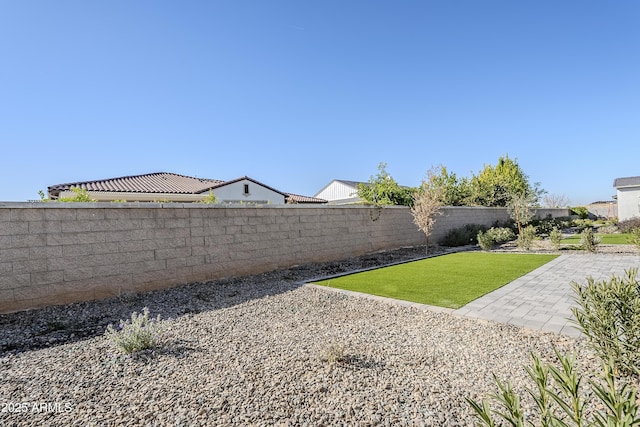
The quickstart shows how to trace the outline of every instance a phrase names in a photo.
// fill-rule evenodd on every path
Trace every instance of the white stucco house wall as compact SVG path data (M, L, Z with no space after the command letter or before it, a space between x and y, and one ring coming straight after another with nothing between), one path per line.
M286 198L286 194L267 186L247 177L243 177L230 181L226 182L215 187L212 190L218 200L222 203L245 203L266 204L281 205L285 204Z
M331 204L344 204L357 203L362 201L357 194L357 186L362 182L342 180L333 180L314 195L314 197L326 200Z
M617 194L618 217L621 222L635 217L640 217L640 176L633 177L615 178L613 186L616 188Z

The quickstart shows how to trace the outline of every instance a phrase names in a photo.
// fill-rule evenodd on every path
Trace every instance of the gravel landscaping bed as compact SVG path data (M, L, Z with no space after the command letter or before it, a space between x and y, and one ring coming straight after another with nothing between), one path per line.
M553 348L577 354L581 369L596 371L598 364L581 340L390 304L299 285L312 278L415 258L424 255L424 247L385 252L333 263L306 265L261 275L187 285L163 291L0 316L0 426L87 425L203 425L387 425L466 426L475 424L466 397L477 399L495 390L492 372L512 381L520 392L527 383L522 366L529 363L531 351L553 361ZM122 356L103 334L106 326L145 308L169 321L161 349L132 358ZM323 356L334 344L344 349L343 358L333 364Z

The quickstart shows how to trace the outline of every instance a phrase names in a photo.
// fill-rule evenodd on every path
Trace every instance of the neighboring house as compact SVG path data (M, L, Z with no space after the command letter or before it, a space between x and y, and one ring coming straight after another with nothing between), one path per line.
M333 180L313 196L327 201L331 204L344 204L357 203L363 201L358 196L357 191L358 184L366 184L368 183L354 181L340 180Z
M147 174L91 181L60 184L48 187L48 195L51 200L55 200L61 197L74 197L73 188L80 188L86 190L91 198L97 201L158 202L196 202L201 201L213 193L220 203L245 203L281 205L287 203L326 203L326 200L282 192L246 176L228 181L190 177L172 173L160 172Z
M596 201L589 204L585 206L590 214L597 218L604 218L608 219L613 218L618 216L617 208L617 204L615 200L609 201Z
M617 191L618 219L622 221L635 217L640 217L640 176L630 177L616 178L613 185Z

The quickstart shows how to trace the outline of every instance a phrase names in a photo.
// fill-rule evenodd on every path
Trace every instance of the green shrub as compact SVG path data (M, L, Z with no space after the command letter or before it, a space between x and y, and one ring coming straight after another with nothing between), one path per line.
M496 228L493 227L486 232L492 236L493 240L497 243L504 243L515 239L516 236L512 229L504 227Z
M590 397L583 397L581 390L584 376L576 371L574 358L555 352L561 367L545 363L538 357L532 354L533 364L525 368L535 387L526 391L533 399L535 403L531 414L527 415L520 403L521 399L515 392L510 382L503 383L493 374L499 391L480 402L467 399L482 426L492 427L505 424L499 423L498 418L504 420L507 425L520 427L525 425L550 427L570 426L631 427L640 425L639 403L636 399L637 390L626 382L622 387L616 385L616 377L610 364L603 364L602 381L588 380L591 396L597 397L596 410L590 414L586 409Z
M587 283L584 287L573 281L572 286L577 295L576 300L580 306L572 310L579 328L589 340L592 347L598 356L605 362L611 360L616 371L627 374L632 373L640 374L640 284L636 278L637 269L626 270L626 277L622 278L612 276L610 280L596 281L591 277L587 278Z
M553 228L551 232L549 234L549 239L553 245L556 250L559 250L563 236L561 231L557 228Z
M637 228L632 228L629 232L630 235L627 239L629 243L634 245L638 248L640 249L640 227L635 227Z
M155 348L159 343L162 333L165 328L165 323L161 321L159 316L155 319L149 319L149 310L145 307L142 315L135 312L131 314L131 321L120 321L118 329L115 329L110 323L107 327L105 334L120 350L127 354L135 353L146 350Z
M571 208L571 213L578 216L580 220L581 219L587 219L589 216L589 212L587 208L582 206L578 206L580 207L575 207Z
M452 247L461 246L478 243L477 238L479 231L486 231L487 227L477 224L467 224L461 227L454 229L448 231L444 238L439 242L443 246Z
M517 243L519 248L526 250L530 250L533 244L536 235L536 231L534 226L529 225L529 226L523 228L521 233L518 236Z
M479 231L477 236L477 240L479 245L482 249L487 251L492 249L495 243L495 242L492 237L489 233L487 230L487 232Z
M591 227L585 229L581 234L581 239L580 244L583 249L593 253L597 251L597 245L601 242L601 238L596 236Z

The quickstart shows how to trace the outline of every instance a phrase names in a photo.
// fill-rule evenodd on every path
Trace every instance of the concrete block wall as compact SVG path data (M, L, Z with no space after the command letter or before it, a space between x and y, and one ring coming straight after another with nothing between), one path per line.
M336 260L381 250L425 244L425 236L414 226L409 208L391 207L381 209L358 206L212 206L192 204L34 203L0 203L0 313L73 302L111 297L130 292L138 292L169 287L184 283L258 273L305 263ZM436 241L450 229L469 223L492 224L495 220L508 218L506 210L498 208L444 208L430 241Z

